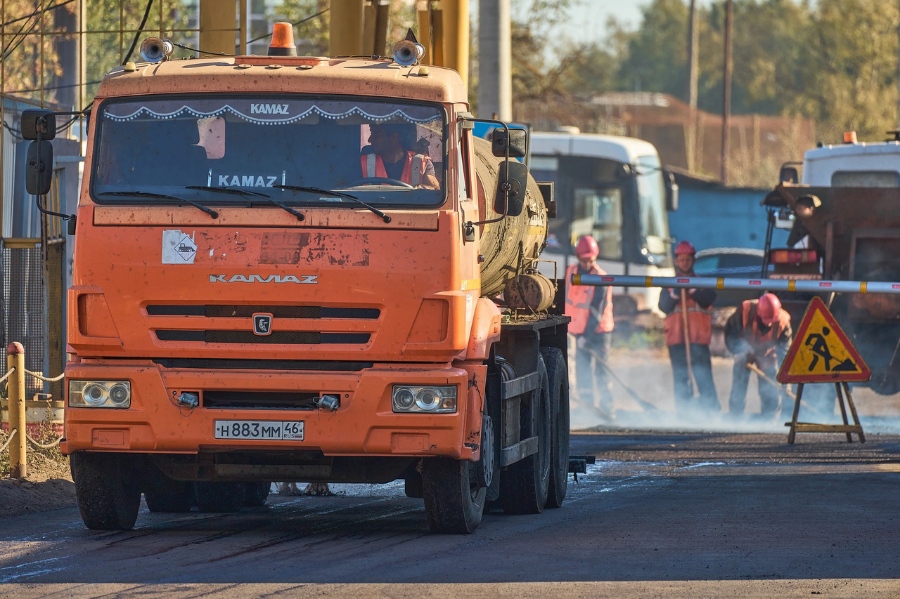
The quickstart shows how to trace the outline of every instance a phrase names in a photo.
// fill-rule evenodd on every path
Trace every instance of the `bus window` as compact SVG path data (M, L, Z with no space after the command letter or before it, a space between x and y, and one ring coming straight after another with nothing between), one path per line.
M617 188L601 189L576 187L574 191L575 204L571 230L571 244L574 246L582 235L592 235L596 240L600 248L600 256L607 260L621 260L622 201L621 190Z

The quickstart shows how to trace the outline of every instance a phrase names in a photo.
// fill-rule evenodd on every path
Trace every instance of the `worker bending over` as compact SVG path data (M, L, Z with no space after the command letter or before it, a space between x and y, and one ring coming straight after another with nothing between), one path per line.
M758 375L758 385L761 407L761 418L767 420L777 418L783 397L781 386L775 385L776 373L792 342L790 315L782 308L780 300L773 293L766 293L757 300L746 300L727 321L725 327L725 344L734 357L732 385L729 401L729 415L737 420L744 417L745 401L750 372L750 365L754 365L766 376ZM788 410L785 403L783 412Z

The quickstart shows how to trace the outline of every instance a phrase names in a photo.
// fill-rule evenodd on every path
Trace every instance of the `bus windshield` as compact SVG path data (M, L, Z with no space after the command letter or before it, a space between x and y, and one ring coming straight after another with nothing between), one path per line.
M665 202L666 192L662 168L658 157L650 155L638 157L635 162L636 170L636 178L640 219L640 229L643 240L643 249L654 258L653 263L662 264L666 262L667 249L666 242L669 236Z
M211 204L243 203L261 194L281 202L304 204L331 204L346 201L339 196L314 190L339 191L374 205L435 206L444 202L445 133L446 119L439 105L343 97L279 96L256 97L211 95L154 97L105 101L99 109L92 165L92 197L99 203L148 203L169 196Z

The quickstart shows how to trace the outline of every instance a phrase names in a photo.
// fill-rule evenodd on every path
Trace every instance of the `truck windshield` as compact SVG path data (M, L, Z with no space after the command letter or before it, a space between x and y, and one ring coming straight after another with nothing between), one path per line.
M331 193L313 194L296 190L303 187L346 192L371 205L436 206L444 201L445 141L444 111L435 105L343 98L282 96L250 97L218 96L192 97L178 96L106 101L99 110L92 167L92 195L98 203L153 203L152 193L162 193L215 205L248 204L247 194L214 193L210 188L263 192L278 202L307 205L332 205L344 203L355 208L359 204ZM253 206L268 205L252 201Z

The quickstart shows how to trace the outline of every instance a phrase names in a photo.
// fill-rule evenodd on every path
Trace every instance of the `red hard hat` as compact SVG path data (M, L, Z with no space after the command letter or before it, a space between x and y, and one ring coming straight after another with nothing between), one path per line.
M695 247L688 241L682 241L676 245L674 252L675 256L686 254L695 255L696 251Z
M578 258L589 258L594 259L599 256L599 247L595 239L589 235L585 235L580 238L576 246L575 251Z
M764 324L769 325L777 322L782 308L781 303L778 297L771 293L765 293L758 301L758 308L757 313L759 318Z

